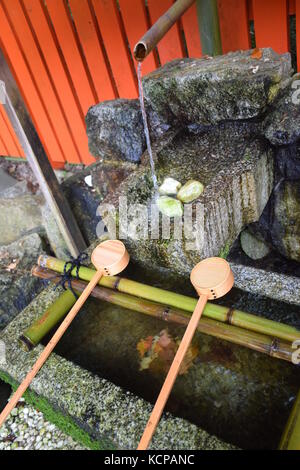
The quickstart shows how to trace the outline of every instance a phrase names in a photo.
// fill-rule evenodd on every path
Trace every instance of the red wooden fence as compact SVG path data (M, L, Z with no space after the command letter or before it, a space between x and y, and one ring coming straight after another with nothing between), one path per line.
M90 164L94 160L88 150L84 118L89 107L97 102L119 97L132 98L137 97L137 82L135 66L131 53L135 43L144 33L175 0L87 0L0 0L0 45L16 81L52 165L61 168L66 162ZM300 0L218 0L219 17L223 52L250 48L250 20L254 23L256 47L272 47L279 52L290 50L289 15L296 15L296 37L299 67L300 63ZM148 73L168 61L180 57L201 57L201 45L195 3L160 42L156 50L143 63L143 74ZM2 107L0 105L0 156L23 156L21 148Z

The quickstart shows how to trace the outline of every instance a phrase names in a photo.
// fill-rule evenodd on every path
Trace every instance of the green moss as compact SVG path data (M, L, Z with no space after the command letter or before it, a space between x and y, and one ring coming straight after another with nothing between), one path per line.
M47 420L54 424L65 433L84 446L92 450L107 450L109 449L114 450L115 448L111 442L107 440L103 440L101 441L93 439L87 432L81 429L78 425L74 423L72 419L59 411L54 409L52 405L48 401L28 388L24 395L25 401L36 409L42 412ZM8 374L0 370L0 379L12 386L13 390L16 390L19 384Z
M230 249L230 244L228 243L226 243L222 249L220 251L218 255L221 259L222 258L226 259L229 253Z
M270 86L268 93L268 102L270 103L274 101L274 100L277 96L280 89L280 84L276 83L276 84Z

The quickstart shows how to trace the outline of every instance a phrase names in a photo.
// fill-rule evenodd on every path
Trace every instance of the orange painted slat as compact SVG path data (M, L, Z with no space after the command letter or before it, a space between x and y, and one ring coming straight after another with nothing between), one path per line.
M72 14L81 45L83 50L96 91L98 101L109 100L116 98L116 94L114 90L109 70L106 64L105 59L99 38L88 0L69 0L69 4L71 8Z
M145 0L119 0L119 3L127 37L129 42L132 53L136 44L149 28L149 25L147 20L145 4ZM150 53L148 57L144 60L142 68L143 74L149 73L157 68L157 66L154 55L153 53Z
M257 47L272 47L276 52L281 53L287 52L289 49L289 39L288 16L288 4L287 0L252 0L256 43Z
M175 24L168 32L163 39L159 42L157 47L159 53L160 61L162 65L171 60L178 58L182 58L184 55L180 35L178 24ZM151 22L153 24L172 6L173 2L172 0L148 0L148 6Z
M224 54L228 52L240 49L244 50L251 48L249 21L248 15L247 0L218 0L218 7L222 48Z
M19 143L18 139L10 122L7 116L5 109L2 104L1 106L0 104L0 113L2 118L1 123L1 129L2 127L2 123L4 124L3 128L2 137L5 142L5 145L9 152L10 157L11 156L20 157L24 157L24 153L22 148Z
M35 126L49 158L53 164L62 164L65 160L63 156L52 127L49 121L48 115L44 104L41 99L30 71L24 58L20 42L18 42L9 22L2 4L0 2L0 40L2 50L10 66L25 102L33 120Z
M296 11L296 0L289 0L289 15L295 15Z
M189 57L200 57L202 54L201 42L200 37L200 32L197 17L197 12L196 3L194 3L184 14L181 19L184 30L184 35L185 35L188 52Z
M253 20L253 9L252 0L248 0L248 12L249 20Z
M4 142L1 135L1 125L0 127L0 155L1 157L8 156L9 153L6 147L5 146Z
M93 5L99 27L109 59L115 81L120 98L137 98L137 84L134 71L134 67L130 57L129 50L122 29L122 25L120 19L119 14L115 0L92 0Z
M5 124L2 122L1 117L1 112L0 114L0 155L3 156L9 156L10 154L10 153L6 145L5 144L5 139L3 135L3 134L5 130ZM2 107L1 103L0 105L0 109Z
M91 158L88 151L88 145L84 119L81 109L75 98L67 75L65 70L54 39L53 34L48 23L43 7L43 2L35 0L23 0L25 8L35 33L38 39L40 49L46 62L49 73L59 101L76 150L76 155L70 155L66 148L66 158L69 163L79 163Z
M82 58L76 36L73 28L69 10L65 0L47 0L47 9L50 15L53 26L62 52L82 109L83 114L85 115L90 107L97 102L97 96L93 89L93 88Z
M22 49L28 65L33 75L36 79L36 86L43 101L47 107L49 119L52 123L63 154L65 159L71 162L80 162L77 150L72 139L65 117L63 113L54 87L50 79L49 74L44 62L37 43L25 16L19 0L3 0L6 10L14 25L15 33L22 44Z

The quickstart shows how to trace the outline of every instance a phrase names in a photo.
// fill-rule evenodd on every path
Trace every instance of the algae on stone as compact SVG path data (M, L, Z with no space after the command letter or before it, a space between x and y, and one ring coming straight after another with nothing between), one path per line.
M275 103L273 108L267 115L263 123L263 128L264 134L271 144L279 146L293 144L300 139L300 111L299 82L300 75L296 74L291 81L291 83L285 89L279 100Z
M215 57L211 60L205 58L199 59L177 59L143 77L144 96L147 106L163 120L174 126L181 126L196 123L210 125L226 120L254 118L265 112L270 102L274 101L280 90L280 82L283 83L292 73L290 54L279 55L271 49L262 49L263 55L260 60L253 59L250 51L238 51Z
M273 194L272 206L273 208L273 215L270 227L272 242L275 248L282 254L288 258L300 262L300 186L299 181L281 181L277 186Z

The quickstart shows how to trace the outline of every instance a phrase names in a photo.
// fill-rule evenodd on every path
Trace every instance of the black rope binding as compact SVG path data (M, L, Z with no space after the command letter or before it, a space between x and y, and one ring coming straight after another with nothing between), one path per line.
M64 290L67 290L67 288L72 292L76 299L77 301L78 297L78 296L74 289L73 289L71 281L72 281L73 276L71 275L72 271L76 268L76 278L78 281L79 277L79 270L82 265L83 267L83 263L88 260L88 256L87 254L83 252L84 253L80 253L78 257L74 258L71 256L70 260L65 263L64 267L64 271L60 281L56 284L55 289L59 286L62 286ZM66 282L68 285L68 287L65 286Z

